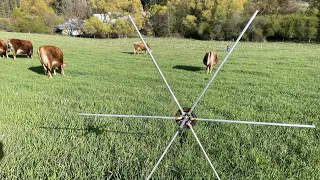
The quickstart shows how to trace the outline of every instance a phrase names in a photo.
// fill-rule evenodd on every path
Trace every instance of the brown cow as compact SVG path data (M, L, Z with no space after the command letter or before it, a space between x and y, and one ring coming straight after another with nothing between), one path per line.
M147 49L143 43L141 42L135 42L134 45L134 54L137 54L141 51L145 51L145 55L147 53ZM152 51L149 44L147 44L148 47L151 53L152 53Z
M6 56L8 59L8 49L6 44L5 41L1 40L0 41L0 56L3 57L1 56Z
M48 73L49 77L52 78L51 71L53 71L56 75L55 68L59 68L62 75L64 75L64 68L66 65L63 60L63 53L58 47L54 46L42 46L38 49L37 53L41 63L43 67L44 72L47 73Z
M33 59L33 46L31 42L27 40L13 39L8 39L8 49L11 49L13 51L13 55L14 59L16 59L16 55L19 54L26 54L31 58Z
M204 57L203 62L206 66L206 71L207 73L211 73L212 69L213 66L217 64L218 60L217 55L215 51L209 51L211 52L206 52Z

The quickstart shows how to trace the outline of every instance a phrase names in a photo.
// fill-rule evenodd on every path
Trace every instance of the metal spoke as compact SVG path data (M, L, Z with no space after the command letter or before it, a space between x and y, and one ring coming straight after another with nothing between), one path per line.
M171 140L161 156L160 157L158 161L157 162L149 175L146 179L149 180L156 169L167 152L173 142L179 133L180 129L178 129Z
M91 114L83 113L79 113L80 116L93 116L108 117L117 117L132 118L140 118L155 119L177 119L174 117L158 116L150 116L134 115L125 115L109 114Z
M208 88L211 83L216 76L219 71L229 56L232 52L239 41L249 26L252 22L253 20L256 16L258 12L258 10L256 10L254 14L249 21L243 30L234 44L230 50L227 54L224 59L218 67L209 81L206 86L201 93L191 108L191 111L193 111L195 107Z
M141 40L144 44L152 60L161 76L167 87L175 101L179 108L182 114L186 114L183 111L183 110L174 94L165 78L158 65L152 54L147 45L138 29L131 16L129 14L129 17L131 21Z
M204 154L206 158L214 172L217 178L220 180L220 178L211 162L207 154L201 144L201 143L198 138L194 130L193 129L191 124L189 123L188 122L188 126L193 134L200 147Z
M247 121L231 120L225 120L211 119L201 118L197 118L197 120L202 121L220 122L233 123L246 124L263 125L279 126L296 127L311 128L315 128L315 126L313 125L309 125L293 124L276 123L261 122Z

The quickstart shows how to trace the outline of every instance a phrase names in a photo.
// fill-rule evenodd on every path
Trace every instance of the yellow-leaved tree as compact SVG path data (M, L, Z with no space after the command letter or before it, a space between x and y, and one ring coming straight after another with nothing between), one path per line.
M100 21L98 18L94 17L90 17L84 24L83 27L83 31L88 35L90 35L94 37L94 38L97 37L105 38L111 31L110 27Z
M134 30L132 25L131 24L128 20L128 15L131 15L135 22L138 28L142 27L144 22L143 11L142 5L140 0L91 0L89 1L90 7L91 7L94 14L100 14L106 17L104 18L108 20L105 23L112 29L112 33L117 35L118 37L132 33L133 33Z
M183 36L188 37L206 39L219 39L223 38L225 39L229 39L233 37L234 32L233 28L238 26L238 24L234 22L241 22L241 20L237 19L238 15L243 13L245 4L247 3L247 0L168 0L168 12L170 17L169 24L173 27L170 27L172 30L183 35ZM233 31L229 34L225 32Z
M11 17L13 21L13 28L12 26L13 31L21 32L42 33L50 33L57 24L63 21L63 19L57 17L54 11L48 4L49 4L48 0L21 0L21 4L20 2L21 7L19 8L15 8L12 13Z

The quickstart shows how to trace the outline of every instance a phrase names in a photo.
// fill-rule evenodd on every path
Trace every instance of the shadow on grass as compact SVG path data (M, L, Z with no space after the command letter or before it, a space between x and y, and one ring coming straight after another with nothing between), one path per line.
M3 144L4 143L0 142L0 162L3 157L4 157Z
M104 133L111 133L135 135L143 135L147 136L151 135L155 135L156 134L144 133L138 132L134 132L116 131L108 130L93 126L94 125L88 125L87 127L82 129L80 128L70 128L52 127L38 127L41 129L54 130L58 130L75 131L82 131L83 133L83 135L85 135L93 133L97 135L100 135Z
M144 52L145 51L141 52L140 52L137 54L135 55L148 55L149 57L149 54ZM134 55L134 52L121 52L124 54L129 54Z
M133 55L135 53L131 52L123 52L121 53L128 54L132 54Z
M251 70L250 71L248 70L233 70L233 72L241 74L246 74L258 76L263 77L270 77L270 74L264 72Z
M177 65L172 68L174 69L179 69L189 71L194 71L192 72L204 70L204 68L195 66L180 65Z
M41 66L33 66L35 67L30 67L28 68L29 70L34 72L38 74L45 74L43 70L43 67Z
M24 54L19 54L21 55L16 55L16 60L21 59L31 59L28 55ZM7 58L9 58L13 59L13 55L11 54L7 56L9 57Z

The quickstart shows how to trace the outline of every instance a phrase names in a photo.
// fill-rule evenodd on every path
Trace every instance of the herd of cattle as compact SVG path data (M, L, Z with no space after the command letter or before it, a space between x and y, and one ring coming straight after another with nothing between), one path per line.
M204 57L203 59L203 63L204 63L206 67L206 71L207 73L211 73L212 70L214 65L216 65L218 62L217 53L214 51L208 51L210 52L206 52ZM144 51L146 55L147 51L147 49L143 42L135 42L134 45L134 53L132 54L137 54L141 51ZM152 51L150 45L146 43L147 46L151 53L152 53ZM227 50L228 52L228 49Z
M45 45L47 46L40 46L37 51L38 56L40 60L40 62L43 68L44 72L48 74L51 79L52 77L51 73L57 74L56 73L55 69L58 68L63 76L64 74L64 68L66 64L64 63L63 58L63 54L61 50L57 47L55 46L49 46ZM8 58L8 54L11 50L13 53L13 58L15 61L17 53L18 54L25 54L28 56L33 59L33 46L31 42L27 40L15 39L8 39L7 44L2 40L0 40L0 55Z
M63 53L58 47L45 45L46 46L40 46L37 51L38 56L41 64L43 68L44 72L48 74L51 79L52 77L51 72L56 73L55 69L58 68L63 76L64 74L64 68L66 65L63 59ZM15 39L8 39L7 44L4 40L0 40L0 56L4 56L8 58L8 54L11 50L13 53L13 57L15 61L17 54L25 54L33 59L33 46L31 42L27 40ZM218 59L215 51L209 51L211 52L206 52L204 57L203 62L206 66L206 72L209 73L212 71L213 66L217 64ZM147 49L143 43L139 42L134 42L134 55L139 53L141 50L147 53ZM151 46L147 44L149 50L152 54Z

